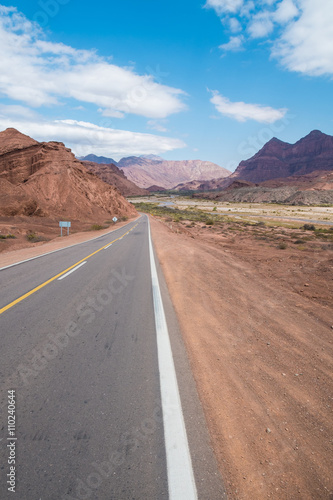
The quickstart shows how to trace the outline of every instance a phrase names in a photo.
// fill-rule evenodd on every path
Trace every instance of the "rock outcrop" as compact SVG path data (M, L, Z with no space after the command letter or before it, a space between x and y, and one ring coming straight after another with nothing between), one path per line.
M115 164L110 163L110 164L97 163L88 161L82 161L88 170L93 173L102 180L107 183L117 188L123 196L139 196L150 195L149 191L139 187L127 178L122 170L118 168Z
M135 215L136 211L133 206L124 199L116 188L107 184L90 172L86 168L80 161L75 158L70 149L66 148L63 143L56 142L40 143L28 137L14 129L8 129L0 133L0 215L10 216L21 215L34 215L58 218L69 218L87 221L93 221L107 219L114 215L118 217Z

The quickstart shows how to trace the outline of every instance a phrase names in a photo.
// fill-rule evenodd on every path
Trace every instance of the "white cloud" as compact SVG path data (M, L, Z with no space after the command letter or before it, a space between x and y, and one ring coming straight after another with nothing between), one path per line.
M14 8L0 7L0 68L0 93L13 100L22 102L34 107L57 105L71 98L81 102L94 104L101 109L104 116L122 117L126 112L154 119L163 118L186 109L182 99L186 94L181 90L157 83L151 75L138 75L133 69L119 67L100 57L93 50L78 50L60 43L53 43L46 40L42 31L38 26L28 20Z
M232 102L227 98L221 95L217 91L213 91L213 96L210 100L212 104L214 104L217 111L223 115L234 119L240 122L244 122L251 119L261 123L273 123L283 118L287 111L286 109L276 109L256 104L250 104L242 102Z
M160 132L167 132L167 128L159 122L155 120L149 120L147 123L148 128L153 129L151 130L156 130Z
M251 16L252 15L252 11L254 11L256 7L254 2L250 0L248 2L243 5L241 9L240 14L242 17L247 18Z
M252 19L248 27L248 30L252 38L261 38L265 37L273 31L274 25L271 19L271 13L267 12L262 12L255 15Z
M228 43L220 45L219 48L224 51L237 51L242 50L243 40L244 42L244 37L242 36L232 36L229 41Z
M76 155L81 156L92 153L103 156L111 156L117 159L126 156L145 154L161 154L176 149L186 147L185 143L179 139L129 131L113 129L81 121L71 120L43 120L39 115L21 107L0 106L0 130L12 127L29 136L39 141L57 141L64 142L66 146L71 148Z
M242 26L240 22L235 18L231 18L227 21L229 21L229 26L230 30L232 33L236 33L242 30Z
M35 112L35 111L23 106L19 105L8 105L0 104L0 120L9 118L9 117L17 119L30 119L34 120L38 118L39 115Z
M279 23L284 24L282 23L287 23L293 19L297 16L299 12L298 9L295 4L292 0L282 0L278 5L276 10L274 13L274 20Z
M243 0L207 0L206 4L205 5L206 8L213 8L219 16L225 13L235 13L239 11L243 5Z
M246 41L245 37L246 33L251 40L266 38L270 43L271 55L280 61L286 69L312 76L333 75L333 7L332 0L259 0L255 3L251 0L207 0L205 7L213 7L221 19L223 25L229 28L231 35L241 27L244 38L242 43ZM224 50L230 50L239 42L231 38L229 43L221 46Z
M273 57L279 59L284 67L290 70L313 76L329 75L333 75L333 9L332 2L325 0L300 0L301 14L299 18L289 24L279 40L276 41L272 53Z

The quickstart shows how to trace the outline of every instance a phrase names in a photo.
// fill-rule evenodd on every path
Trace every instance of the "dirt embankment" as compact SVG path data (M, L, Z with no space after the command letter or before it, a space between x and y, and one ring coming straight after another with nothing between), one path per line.
M187 227L183 224L167 223L151 218L153 239L169 288L182 330L200 397L204 408L213 445L230 499L303 499L333 499L333 471L332 441L333 430L332 403L333 320L332 313L333 291L333 255L329 246L302 248L256 238L254 234L201 226Z
M51 219L36 217L21 217L0 217L0 268L18 262L59 249L95 238L125 225L136 217L132 217L127 220L119 221L115 224L111 221L101 222L102 225L94 224L87 222L73 221L69 236L67 236L67 229L63 228L63 237L60 236L59 222ZM8 234L14 236L14 238L8 238Z

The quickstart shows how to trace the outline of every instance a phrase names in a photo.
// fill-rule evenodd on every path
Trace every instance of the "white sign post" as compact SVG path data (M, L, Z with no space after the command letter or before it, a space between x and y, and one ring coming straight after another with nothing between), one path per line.
M117 222L118 218L117 220L117 217L113 217L113 219L112 219L114 223Z
M71 226L71 222L67 221L59 221L59 226L61 229L61 237L63 236L62 232L62 228L65 227L67 227L67 235L69 235L69 229Z

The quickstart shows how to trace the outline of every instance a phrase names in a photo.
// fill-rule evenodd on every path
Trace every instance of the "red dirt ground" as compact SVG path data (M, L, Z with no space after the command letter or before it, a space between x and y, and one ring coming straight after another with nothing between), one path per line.
M329 246L315 245L303 248L288 244L286 248L279 248L280 237L276 235L277 240L258 239L252 231L242 232L199 226L192 227L151 218L153 240L179 320L216 455L229 497L233 499L289 499L333 499L332 411L333 309L333 254Z

